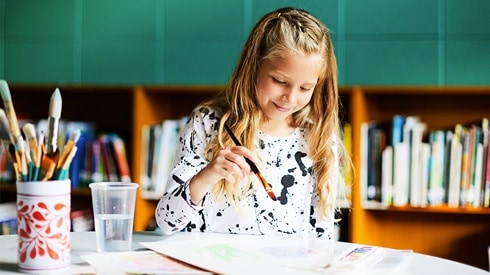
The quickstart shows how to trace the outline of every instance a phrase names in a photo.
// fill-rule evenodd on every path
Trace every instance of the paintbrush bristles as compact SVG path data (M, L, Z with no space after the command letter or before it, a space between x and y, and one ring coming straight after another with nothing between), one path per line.
M62 104L62 100L60 92L58 88L56 88L52 95L50 100L49 111L49 117L53 117L59 119L61 115Z
M31 123L26 123L23 127L23 131L26 136L27 139L36 139L36 133L35 126Z
M16 141L21 135L14 107L13 105L10 91L6 81L4 80L0 80L0 95L2 98L4 104L5 112L9 122L10 131L12 136L12 142L15 143Z
M4 80L0 80L0 96L1 96L3 101L11 101L11 95L7 82Z
M59 120L61 115L61 109L62 101L60 93L58 88L56 88L51 97L49 109L48 122L48 130L45 143L46 149L46 154L50 155L56 153L57 149Z
M81 135L81 133L80 129L75 129L71 134L70 132L70 136L69 139L73 141L76 144L79 139Z
M3 109L0 109L0 138L5 144L6 142L8 146L9 143L12 143L12 141L10 133L10 129L8 119Z
M23 127L23 131L27 139L32 156L32 160L35 164L37 162L38 154L37 155L38 147L38 142L37 142L35 126L34 125L30 123L26 123Z
M64 166L66 162L73 150L77 150L76 144L81 134L79 129L77 129L71 133L69 139L64 147L60 157L57 164L57 168Z

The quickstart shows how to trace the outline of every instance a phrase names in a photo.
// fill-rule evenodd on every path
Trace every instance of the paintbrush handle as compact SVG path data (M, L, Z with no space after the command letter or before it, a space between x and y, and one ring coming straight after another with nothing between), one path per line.
M224 127L227 132L231 138L234 142L236 146L242 146L240 142L230 129L227 124L224 124ZM256 165L249 159L245 157L245 159L247 163L251 168L254 173L259 173L259 171Z
M245 157L246 162L247 162L256 176L257 176L268 194L272 200L276 201L276 197L272 190L272 189L263 176L260 172L256 164L249 159ZM236 137L226 123L225 125L224 123L224 127L227 132L237 146L242 146L238 139Z
M240 146L242 146L240 142L236 137L226 123L225 125L224 123L224 127L227 132L232 139L234 141L235 145Z

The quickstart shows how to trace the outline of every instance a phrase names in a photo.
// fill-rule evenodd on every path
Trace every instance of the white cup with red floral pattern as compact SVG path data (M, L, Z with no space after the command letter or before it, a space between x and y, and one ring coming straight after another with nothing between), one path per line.
M17 182L16 186L17 190L17 233L18 237L17 260L18 270L25 273L60 273L69 269L71 260L70 255L71 248L70 233L71 224L70 220L71 198L71 183L69 179L67 180L39 181L33 182Z

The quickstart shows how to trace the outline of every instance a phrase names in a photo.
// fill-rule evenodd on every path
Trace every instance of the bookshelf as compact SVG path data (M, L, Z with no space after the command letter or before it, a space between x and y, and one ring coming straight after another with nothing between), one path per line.
M490 208L451 208L443 206L422 208L406 207L397 207L364 209L361 204L359 179L360 171L360 129L363 122L374 120L390 120L395 114L418 115L425 121L430 129L451 128L456 124L479 120L484 117L490 117L490 87L407 87L345 86L340 88L340 96L343 107L340 115L343 121L348 121L352 126L352 152L356 175L352 188L351 208L347 218L349 231L348 241L404 249L412 249L417 252L446 258L488 269L487 248L490 242ZM132 177L132 181L139 183L142 164L141 154L142 150L141 128L146 124L159 123L166 119L179 118L189 114L196 104L216 94L223 86L179 86L157 85L117 86L59 86L63 99L62 117L66 119L96 121L98 130L117 132L126 142ZM9 85L18 116L22 115L33 118L44 118L47 113L50 95L56 86L50 85ZM134 227L136 231L145 230L153 216L157 200L146 200L138 196L136 204L135 223ZM90 191L83 189L73 191L72 205L90 205ZM15 188L0 186L0 202L15 200Z
M412 249L416 252L447 258L479 267L488 269L487 248L490 244L490 208L452 208L444 206L420 208L410 207L396 207L364 209L361 203L359 178L361 171L360 159L361 151L361 142L360 131L362 123L370 121L386 121L391 119L395 114L418 115L427 123L429 129L440 129L453 128L456 123L465 123L474 122L490 116L490 87L352 87L350 101L350 115L353 132L353 152L355 168L357 176L352 193L351 233L349 241L391 247L401 249Z

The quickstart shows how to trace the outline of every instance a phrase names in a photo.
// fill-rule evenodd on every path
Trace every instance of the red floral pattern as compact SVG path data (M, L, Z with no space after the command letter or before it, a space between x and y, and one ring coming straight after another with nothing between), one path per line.
M28 199L30 198L19 199L18 197L17 206L18 259L18 263L26 263L28 258L33 259L44 257L49 257L51 260L70 263L70 204L58 203L51 204L43 202L38 199Z

